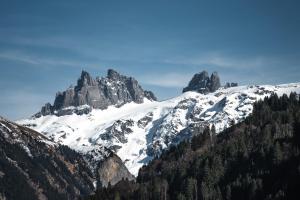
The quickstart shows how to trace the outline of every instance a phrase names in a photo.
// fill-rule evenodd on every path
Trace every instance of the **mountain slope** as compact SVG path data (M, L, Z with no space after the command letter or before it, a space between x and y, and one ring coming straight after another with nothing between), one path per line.
M173 146L140 170L136 182L123 181L112 187L99 189L94 196L90 197L91 200L106 199L137 199L141 200L154 199L166 200L171 199L197 199L210 200L215 199L236 200L243 199L247 200L276 199L299 199L300 193L299 189L300 179L300 101L299 94L292 93L289 98L286 94L279 98L275 95L255 103L253 113L242 122L228 128L216 136L213 129L206 128L203 134L198 134L189 141L181 142L178 146Z
M17 125L4 119L0 119L0 157L1 161L0 168L1 173L0 186L3 198L10 199L68 199L77 197L80 195L89 195L94 189L93 183L94 179L91 170L86 166L82 156L67 147L55 144L40 134L28 128Z
M112 150L122 159L126 166L132 174L137 175L139 168L147 163L162 152L162 150L187 138L191 138L193 134L193 129L204 130L205 126L214 124L217 132L221 131L233 122L237 123L245 119L252 111L254 102L276 93L280 96L285 93L288 94L294 91L300 93L300 83L294 83L275 86L270 85L256 86L243 86L227 88L220 88L216 91L205 95L195 92L187 92L175 98L160 102L152 101L144 98L143 103L130 102L121 106L110 106L106 109L102 110L98 109L92 109L89 113L79 115L75 114L59 116L55 115L47 115L18 121L18 123L28 126L38 131L60 143L64 144L80 152L88 153L100 145Z
M102 161L95 161L93 157L88 154L83 155L73 150L66 146L61 145L54 142L43 135L31 129L16 124L0 117L0 199L76 199L82 196L89 195L95 190L96 184L101 185L106 185L110 182L114 184L123 178L133 179L131 175L118 157L108 151L101 151ZM106 165L111 170L105 170L100 167ZM94 160L94 167L91 166ZM95 152L98 149L94 148Z

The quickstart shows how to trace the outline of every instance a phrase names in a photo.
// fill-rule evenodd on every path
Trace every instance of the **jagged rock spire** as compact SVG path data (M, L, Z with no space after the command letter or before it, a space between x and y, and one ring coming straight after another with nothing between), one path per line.
M77 88L82 88L83 86L90 85L95 85L95 80L93 80L93 79L88 72L87 72L83 70L81 73L81 75L77 82Z
M217 72L213 72L211 75L210 79L210 83L209 88L210 88L210 92L214 92L215 91L221 87L220 80L220 79Z
M183 89L183 92L192 91L196 91L200 93L207 94L207 93L216 91L221 86L220 81L220 79L217 73L218 72L213 72L209 78L208 72L204 70L202 72L195 74L189 83L188 86Z

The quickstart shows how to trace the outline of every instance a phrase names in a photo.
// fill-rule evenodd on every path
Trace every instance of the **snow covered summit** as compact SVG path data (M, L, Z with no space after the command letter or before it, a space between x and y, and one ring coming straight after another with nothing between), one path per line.
M295 92L300 93L300 83L292 83L281 85L244 86L225 88L220 88L214 92L206 94L190 91L184 93L177 97L167 100L159 102L150 100L146 96L138 102L134 101L127 102L122 106L110 105L105 109L93 108L90 112L81 114L61 115L52 114L36 116L32 118L19 121L18 123L28 126L40 132L56 141L66 145L80 152L91 154L101 146L112 150L122 159L126 166L132 174L137 175L139 169L142 165L146 164L164 149L185 139L190 138L193 133L192 127L203 127L214 124L218 132L229 126L231 121L239 122L249 115L252 111L254 102L265 97L275 93L279 95Z

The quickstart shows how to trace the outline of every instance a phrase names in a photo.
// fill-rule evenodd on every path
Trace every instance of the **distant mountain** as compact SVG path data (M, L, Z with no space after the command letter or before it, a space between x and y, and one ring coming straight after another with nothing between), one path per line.
M271 97L255 103L252 114L242 122L232 126L217 135L215 133L214 127L206 128L204 132L194 131L199 133L189 141L184 141L164 152L157 158L141 169L136 182L122 181L112 187L99 189L96 194L91 196L89 200L111 200L115 199L132 200L150 200L154 199L163 200L175 199L180 200L242 200L279 200L283 199L298 200L300 195L299 187L300 183L300 105L299 94L292 93L288 96L284 95L280 98L274 93Z
M82 114L86 114L90 112L92 108L99 109L105 109L111 105L117 106L121 106L127 103L132 102L139 103L143 103L145 98L146 99L153 101L157 100L153 93L150 91L144 91L142 88L134 78L121 75L117 72L111 69L109 69L106 77L93 79L88 72L82 71L81 75L77 82L77 86L68 88L65 92L57 92L53 106L49 102L42 108L40 112L35 115L37 117L52 114L59 116L73 114L71 113Z
M109 181L113 185L123 178L134 179L118 157L108 150L95 146L92 152L94 156L87 154L83 155L65 146L56 143L36 131L1 118L0 119L0 199L13 200L19 200L24 199L28 200L35 199L78 199L83 196L93 193L97 186L107 186ZM95 160L96 155L102 155ZM101 154L97 153L99 150Z
M207 71L203 71L200 73L195 74L189 83L188 86L183 89L183 92L194 91L204 94L211 93L209 92L214 92L221 87L220 78L217 73L218 72L213 72L209 78L209 76Z
M111 105L105 109L96 107L100 102L93 108L89 105L70 104L76 106L71 107L72 111L81 109L86 105L90 110L85 113L72 112L67 114L63 111L70 109L69 104L54 104L63 106L56 106L53 112L18 121L18 123L32 128L51 138L55 141L68 146L73 149L84 154L88 154L100 145L115 152L122 160L132 174L137 175L139 169L161 153L165 149L186 139L190 139L196 132L203 131L205 127L214 125L218 133L231 125L242 121L252 112L254 102L269 96L275 93L280 96L292 92L300 92L300 83L294 83L274 86L268 85L236 86L236 84L230 84L223 87L220 86L220 79L216 72L209 77L206 71L194 76L190 82L187 91L177 97L163 101L153 101L155 98L146 98L145 92L139 92L139 98L130 98L129 104L123 99L121 104ZM111 71L107 77L97 82L97 89L100 83L105 82L108 91L113 91L116 86L119 82L123 83L119 86L127 91L123 81L119 81L120 75ZM94 85L95 83L83 73L80 80L77 85ZM120 78L123 80L132 80L132 78ZM71 91L77 91L73 87ZM75 100L79 96L74 95ZM143 102L140 98L144 97Z

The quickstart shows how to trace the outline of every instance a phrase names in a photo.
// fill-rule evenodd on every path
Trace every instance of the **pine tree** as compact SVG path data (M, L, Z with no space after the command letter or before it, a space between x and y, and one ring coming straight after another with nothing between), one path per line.
M181 193L178 194L176 199L179 200L187 200L187 198Z
M115 200L121 200L121 198L119 192L115 192L114 199Z
M232 186L228 185L226 187L226 200L231 200L231 187Z
M279 164L281 161L283 157L283 156L280 144L278 143L280 142L276 142L276 143L273 150L273 163L275 164Z
M216 141L216 129L214 123L211 128L211 142L213 146Z

